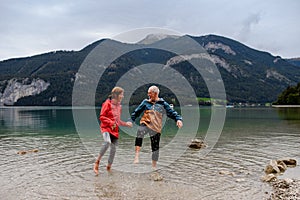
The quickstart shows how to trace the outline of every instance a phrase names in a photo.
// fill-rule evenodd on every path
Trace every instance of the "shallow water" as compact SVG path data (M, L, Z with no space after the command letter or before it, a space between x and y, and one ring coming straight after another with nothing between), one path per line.
M161 140L161 154L158 172L163 177L163 181L153 181L151 177L150 145L149 138L145 138L141 156L141 163L137 165L132 164L134 153L134 130L123 129L119 141L119 145L112 172L108 173L105 169L108 151L100 164L100 176L94 176L92 169L95 157L99 151L102 141L99 130L95 131L92 126L84 128L86 135L80 134L74 126L72 109L66 108L32 107L30 108L0 108L0 189L1 199L210 199L265 199L269 196L271 189L267 183L261 182L260 177L264 175L263 170L270 160L285 157L295 158L299 163L300 157L299 151L300 135L300 109L255 108L227 109L225 125L217 142L206 154L202 154L203 150L195 150L187 148L187 143L193 135L188 128L183 129L183 134L174 139L177 131L172 121L167 119ZM200 126L196 137L204 139L211 117L211 108L201 108ZM286 170L283 177L300 178L299 166ZM22 155L16 154L19 150L39 149L39 151ZM191 123L184 120L185 125ZM94 137L90 132L96 132ZM173 146L167 145L173 142Z

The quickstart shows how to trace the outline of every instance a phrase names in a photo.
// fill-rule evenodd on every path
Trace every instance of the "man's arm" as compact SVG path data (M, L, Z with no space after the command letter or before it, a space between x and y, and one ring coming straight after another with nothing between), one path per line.
M145 110L145 105L146 107L145 102L146 101L148 100L143 100L139 106L133 111L131 115L131 120L134 122L135 121L137 117L139 117L141 113Z
M164 102L164 108L166 111L167 116L172 119L176 121L181 120L182 122L182 117L174 110L171 108L169 104L165 101Z

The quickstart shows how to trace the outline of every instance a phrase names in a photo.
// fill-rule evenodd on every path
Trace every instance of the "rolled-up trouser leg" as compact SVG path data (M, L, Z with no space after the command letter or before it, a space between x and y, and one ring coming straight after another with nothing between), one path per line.
M109 147L110 145L111 144L107 142L103 142L101 147L99 155L101 156L99 157L103 157L103 156Z
M135 140L135 146L137 146L141 147L142 145L144 136L148 133L147 130L148 130L147 126L143 125L139 126L139 127L137 131L137 136Z
M116 150L117 145L118 147L118 138L114 137L115 136L110 135L111 137L110 152L108 159L108 164L110 164L110 166L113 162L115 156Z
M116 150L116 146L113 144L111 144L110 153L108 159L108 163L111 164L112 164L114 159Z

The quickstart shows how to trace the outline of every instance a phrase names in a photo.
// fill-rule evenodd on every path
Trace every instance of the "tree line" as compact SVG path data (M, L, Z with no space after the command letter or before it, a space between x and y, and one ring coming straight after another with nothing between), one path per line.
M295 86L289 86L279 95L277 101L273 104L278 105L300 105L300 83L299 83Z

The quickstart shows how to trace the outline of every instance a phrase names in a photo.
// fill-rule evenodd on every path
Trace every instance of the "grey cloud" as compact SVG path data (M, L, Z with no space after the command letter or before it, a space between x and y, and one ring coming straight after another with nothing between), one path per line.
M232 38L258 49L262 44L267 52L277 49L275 53L284 56L300 56L299 41L300 29L296 21L291 21L292 18L299 19L299 13L296 8L300 3L289 0L274 4L272 0L266 0L262 2L257 0L249 0L233 2L228 0L191 0L175 2L171 0L158 1L140 0L125 0L119 1L97 0L51 0L47 1L33 0L24 1L14 0L2 0L0 6L0 60L15 57L34 55L37 51L41 53L59 49L66 50L78 50L91 43L104 37L112 37L122 32L137 28L150 27L158 27L170 29L185 34L193 35L216 34ZM276 47L271 42L265 43L270 36L270 30L278 36ZM278 25L271 30L265 29L266 24L273 24L275 20ZM284 25L286 34L278 34L282 29ZM285 23L285 19L290 23Z
M254 32L255 28L255 24L256 25L260 22L261 18L261 14L260 13L256 13L254 14L250 14L243 22L240 32L239 31L238 38L239 38L244 41L247 41L250 36L251 36L253 30Z

